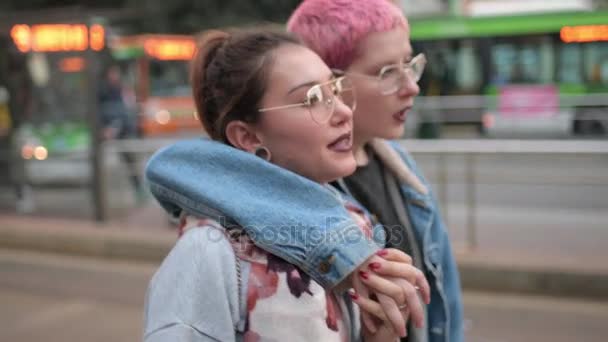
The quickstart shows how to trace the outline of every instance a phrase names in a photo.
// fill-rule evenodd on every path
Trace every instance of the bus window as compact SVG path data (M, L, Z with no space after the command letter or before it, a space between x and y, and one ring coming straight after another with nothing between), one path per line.
M188 62L180 60L174 61L157 60L153 59L150 62L150 96L155 97L186 96L191 96L191 89L189 84L188 67Z
M492 74L490 81L495 85L501 85L514 83L537 84L550 83L552 80L553 60L552 53L552 46L550 40L545 37L531 36L533 37L521 37L501 38L491 47Z
M587 79L591 85L608 86L608 43L602 42L597 42L593 43L585 44L585 74Z
M555 82L554 81L555 51L553 41L550 36L543 36L539 51L540 63L540 80L539 78L540 83L547 84Z
M21 146L35 146L45 151L44 160L47 154L52 157L74 152L86 151L89 145L90 134L86 119L88 91L86 74L84 70L74 71L64 71L58 66L67 58L75 58L72 53L55 53L31 53L26 56L28 66L27 70L36 87L32 88L30 94L19 94L28 96L31 100L27 109L27 118L23 118L16 134L17 140ZM27 160L32 156L25 156Z
M421 94L431 96L446 95L448 89L453 89L452 73L451 70L453 69L450 62L450 58L451 54L447 44L424 43L414 48L416 51L420 51L425 53L428 62L419 84L420 84Z
M559 50L559 62L557 72L557 81L561 83L579 84L583 83L583 75L581 71L582 61L581 48L580 44L562 44Z
M516 53L514 47L510 44L497 44L492 49L492 61L493 67L491 80L492 84L501 85L506 83L510 83L514 71L513 70L516 63Z
M540 68L539 48L529 45L522 46L520 53L520 60L519 62L521 66L522 72L521 76L524 82L536 83L540 83Z
M461 41L427 42L416 45L416 50L420 49L426 56L429 61L421 82L421 93L425 95L437 96L438 95L453 95L474 94L479 92L481 88L482 78L481 64L479 54L474 40L465 40Z
M479 67L480 63L479 59L479 55L475 53L475 49L471 40L461 41L460 48L457 52L456 83L456 87L465 91L466 92L476 92L481 85L481 71Z

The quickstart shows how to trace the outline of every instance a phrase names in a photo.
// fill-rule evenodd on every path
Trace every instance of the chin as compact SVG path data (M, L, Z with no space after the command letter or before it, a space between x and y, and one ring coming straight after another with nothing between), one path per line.
M403 136L405 132L405 125L401 125L397 127L393 127L390 129L384 130L375 136L388 140L394 140L401 139Z
M336 180L342 178L346 177L354 173L357 167L354 157L349 159L351 160L341 162L333 167L331 172L328 172L327 176L327 180L324 182L331 182Z
M350 175L356 171L357 166L356 161L353 156L353 158L349 158L349 160L348 161L344 161L338 170L336 179L346 177Z

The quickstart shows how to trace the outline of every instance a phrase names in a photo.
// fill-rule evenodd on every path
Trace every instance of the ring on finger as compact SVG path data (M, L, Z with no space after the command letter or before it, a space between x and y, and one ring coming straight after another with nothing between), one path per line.
M401 304L403 305L399 305L398 308L398 309L402 311L403 310L404 310L409 306L406 304Z

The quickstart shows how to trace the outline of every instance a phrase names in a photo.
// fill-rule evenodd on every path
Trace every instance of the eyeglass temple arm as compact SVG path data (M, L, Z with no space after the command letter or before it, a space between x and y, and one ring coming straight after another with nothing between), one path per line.
M290 108L299 107L307 105L306 101L301 103L293 104L288 105L271 107L259 109L258 111L260 112L264 112L281 109L286 109Z

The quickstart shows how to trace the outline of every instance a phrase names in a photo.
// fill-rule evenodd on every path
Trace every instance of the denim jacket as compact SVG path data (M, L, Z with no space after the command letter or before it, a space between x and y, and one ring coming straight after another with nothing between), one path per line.
M463 319L460 280L457 266L452 251L446 227L441 217L437 203L429 189L428 183L422 175L411 155L396 142L387 142L383 140L372 141L372 146L383 162L397 177L416 239L421 247L425 267L427 271L426 275L431 289L431 301L427 309L428 313L429 342L464 342Z
M250 154L220 143L205 139L183 140L159 151L149 161L146 168L146 176L151 192L165 210L174 215L178 215L183 211L191 215L213 219L226 227L233 225L243 228L257 246L299 267L325 288L331 288L338 284L378 250L384 244L384 235L376 234L370 239L364 235L345 208L343 200L335 189L319 184Z

